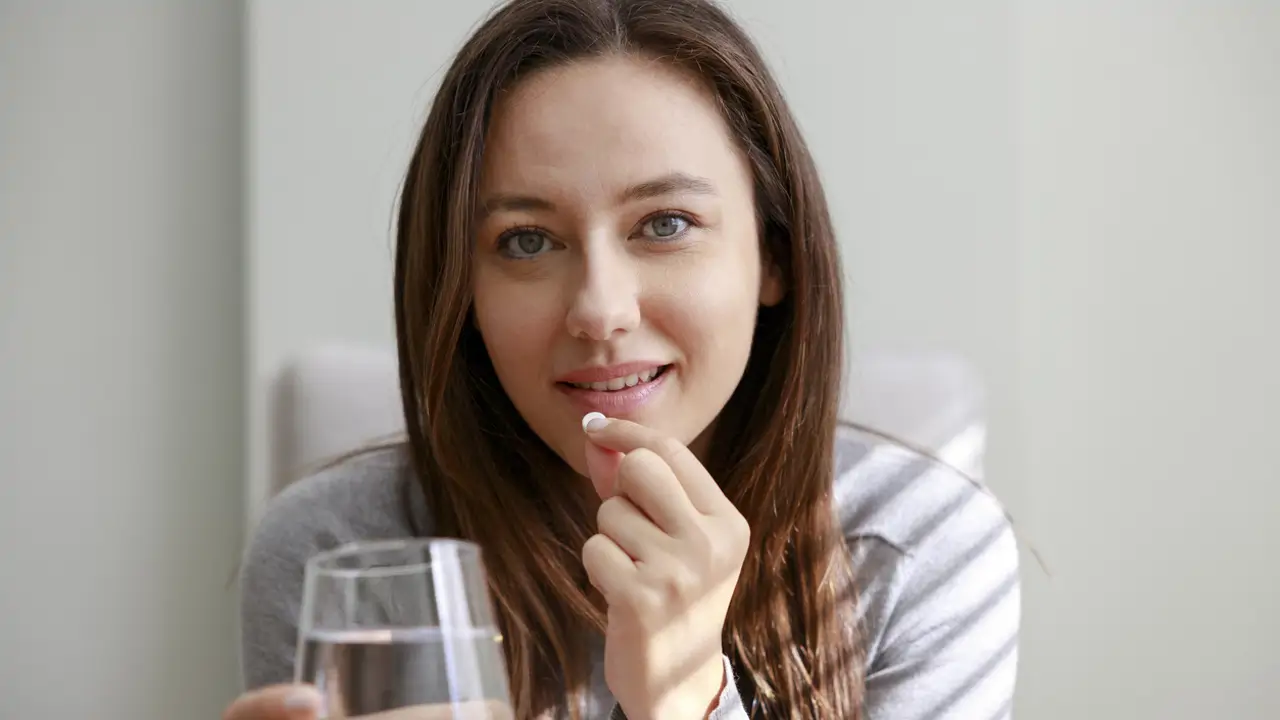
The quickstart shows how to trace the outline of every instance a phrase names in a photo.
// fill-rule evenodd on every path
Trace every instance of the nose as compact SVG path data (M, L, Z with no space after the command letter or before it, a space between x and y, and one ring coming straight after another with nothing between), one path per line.
M641 283L635 261L623 250L616 247L616 241L609 240L588 245L582 252L576 286L571 289L572 297L566 319L567 331L574 337L597 341L606 341L636 329L640 322L639 292Z

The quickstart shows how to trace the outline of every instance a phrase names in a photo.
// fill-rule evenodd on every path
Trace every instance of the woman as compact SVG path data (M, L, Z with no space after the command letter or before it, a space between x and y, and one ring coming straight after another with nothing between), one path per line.
M999 506L957 474L892 451L873 463L867 438L836 433L842 343L840 265L818 173L775 82L743 31L707 0L514 0L497 11L462 48L442 83L408 169L399 210L395 281L397 331L407 443L361 455L291 487L273 501L251 543L244 574L244 665L249 692L227 711L236 720L311 716L314 691L289 685L304 561L316 552L350 540L425 535L466 537L482 545L503 634L515 716L670 718L1002 718L1010 711L1018 621L1017 549Z

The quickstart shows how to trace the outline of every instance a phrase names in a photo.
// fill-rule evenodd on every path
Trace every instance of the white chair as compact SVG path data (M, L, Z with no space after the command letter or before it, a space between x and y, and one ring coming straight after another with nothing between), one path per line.
M281 370L273 389L271 434L272 494L317 463L403 431L396 357L389 349L333 343L298 355ZM982 386L968 365L957 357L937 354L885 352L857 357L846 377L842 418L875 430L933 454L974 477L981 477L985 437Z
M268 443L272 465L270 495L301 475L310 467L374 441L403 432L403 426L396 355L389 350L349 344L330 344L299 354L284 366L273 384L269 404L270 426Z

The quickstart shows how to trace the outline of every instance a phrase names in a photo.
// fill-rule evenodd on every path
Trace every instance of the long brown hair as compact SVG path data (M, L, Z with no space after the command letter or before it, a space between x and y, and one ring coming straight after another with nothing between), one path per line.
M752 542L725 625L723 645L754 697L758 716L821 719L861 717L864 649L856 627L849 557L832 505L833 455L843 343L840 263L824 196L813 161L780 91L753 43L727 15L708 0L513 0L495 11L466 42L442 80L408 169L399 206L394 287L401 388L411 460L434 515L433 533L476 540L484 551L504 642L516 715L525 719L564 703L575 718L587 676L586 637L604 628L605 616L591 601L579 551L593 531L591 514L562 485L569 467L530 430L501 389L472 317L473 215L489 117L500 92L538 69L597 55L638 54L667 61L703 79L752 168L763 251L781 272L789 292L782 303L760 311L748 369L715 426L705 464L752 527Z

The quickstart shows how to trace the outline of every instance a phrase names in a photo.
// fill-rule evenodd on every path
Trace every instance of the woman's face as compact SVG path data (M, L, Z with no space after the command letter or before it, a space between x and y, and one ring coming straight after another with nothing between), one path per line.
M531 428L579 473L586 474L581 417L592 410L640 422L693 446L723 408L742 377L749 355L758 306L778 302L782 293L776 273L761 257L750 170L707 90L695 80L660 62L633 58L608 58L574 63L534 74L504 95L496 107L487 138L477 220L475 283L475 318L502 387Z

